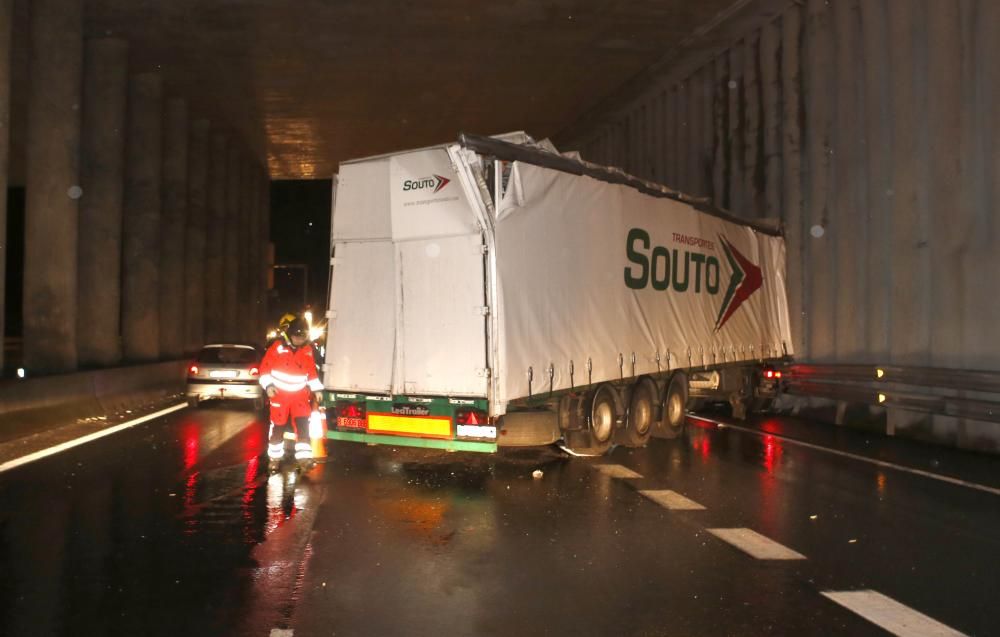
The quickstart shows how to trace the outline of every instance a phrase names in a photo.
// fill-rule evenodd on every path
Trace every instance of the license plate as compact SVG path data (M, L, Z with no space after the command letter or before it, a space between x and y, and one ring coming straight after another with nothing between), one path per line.
M337 422L338 426L347 428L364 429L365 427L365 419L354 417L338 417Z
M235 378L239 375L237 371L229 370L225 370L221 371L210 371L210 378Z

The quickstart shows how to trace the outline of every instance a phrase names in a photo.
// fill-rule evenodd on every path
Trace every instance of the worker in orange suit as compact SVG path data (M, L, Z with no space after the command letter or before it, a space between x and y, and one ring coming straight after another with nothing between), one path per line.
M295 459L303 470L307 470L313 466L313 455L309 435L309 420L313 410L313 399L317 405L322 404L323 385L319 379L307 323L302 317L295 317L270 346L265 354L260 367L260 382L270 401L270 419L268 452L269 469L272 473L277 471L284 456L284 434L289 431L295 434Z

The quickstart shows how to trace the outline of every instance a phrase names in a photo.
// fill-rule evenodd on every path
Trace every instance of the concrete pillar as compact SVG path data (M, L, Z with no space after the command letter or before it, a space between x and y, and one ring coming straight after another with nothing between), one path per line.
M728 209L737 216L745 216L743 190L743 144L741 110L742 80L744 47L740 45L735 45L728 51L729 63L729 76L727 84L727 139L729 164L728 177Z
M9 123L10 119L11 49L13 0L0 0L0 372L4 366L5 295L6 261L8 252L6 235L7 221L7 199L10 132Z
M85 43L81 172L83 195L80 204L78 302L77 333L80 365L90 367L111 367L121 360L121 273L124 154L128 83L128 44L123 39L91 39Z
M664 92L661 90L656 92L656 97L652 103L652 121L650 124L653 140L652 150L653 156L653 181L663 184L663 163L665 158L663 136L663 103L665 99Z
M866 151L867 191L864 209L864 223L868 229L867 264L868 297L867 334L867 350L873 362L888 361L889 347L889 292L891 284L888 246L891 203L890 154L891 145L889 59L887 12L886 0L871 0L861 3L865 84L864 94Z
M83 9L80 0L36 0L32 5L30 36L30 84L28 96L28 144L26 162L26 198L24 288L24 318L25 366L30 370L53 372L71 371L77 367L77 240L80 188L79 163L83 41Z
M712 110L713 134L714 141L712 153L712 195L715 205L724 208L729 206L726 187L727 171L727 151L726 136L727 128L726 123L728 91L726 87L728 79L728 59L726 55L721 55L715 59L713 67L713 88Z
M227 164L227 139L223 134L213 134L211 140L210 161L208 171L208 181L209 209L207 221L205 256L205 312L204 329L206 342L217 342L223 339L224 311L224 288L225 235Z
M265 338L265 330L263 324L263 306L265 299L265 292L261 273L266 254L263 249L263 230L261 220L263 213L263 203L260 195L262 191L263 171L260 166L254 164L253 168L254 186L252 193L251 239L250 244L252 254L250 272L251 284L253 291L251 308L253 337L253 342L262 342Z
M763 193L758 180L758 167L760 162L761 146L759 142L759 135L761 131L761 99L758 67L759 61L759 35L755 33L747 37L744 46L744 81L743 85L744 109L744 122L742 134L744 140L743 173L744 182L743 189L745 197L745 209L741 214L748 218L755 219L761 217L764 208Z
M246 234L246 259L245 284L247 291L247 296L245 308L245 328L248 342L262 342L262 336L258 332L256 316L259 279L256 275L259 258L257 243L259 235L259 223L257 217L259 213L259 181L258 170L255 162L251 161L246 164L247 174L247 182L244 188L246 196L246 214L245 218Z
M159 289L160 282L162 129L162 83L159 75L148 73L131 77L129 88L129 111L126 147L126 176L124 201L122 327L124 357L134 362L158 360L160 354Z
M193 122L191 128L188 161L188 190L184 269L184 325L184 352L193 353L205 343L205 324L206 236L208 224L207 201L209 138L209 122L203 118Z
M973 238L973 249L968 252L965 266L966 278L971 293L966 295L965 326L963 333L967 369L1000 369L1000 340L995 337L996 326L1000 320L1000 295L987 293L982 283L986 278L986 274L1000 271L1000 197L1000 65L993 61L1000 59L1000 2L979 2L975 25L976 95L978 139L980 143L976 165L981 166L977 177L976 231Z
M239 334L237 330L237 303L239 294L238 279L238 249L240 200L239 196L240 182L240 170L242 153L235 145L231 145L227 152L227 162L225 233L225 246L223 272L224 298L224 321L223 332L225 339L238 340Z
M891 238L892 272L890 311L890 335L892 362L904 365L926 365L929 342L928 297L925 257L927 239L925 221L927 215L926 180L927 135L926 130L926 62L923 5L905 2L888 2L891 81L892 145L892 197L890 234Z
M238 192L239 208L237 216L238 241L237 246L238 283L237 308L237 327L240 341L248 341L250 336L252 322L250 318L250 307L252 291L250 284L250 254L249 247L250 237L251 211L250 206L254 196L252 190L251 163L244 158L240 163L240 188Z
M689 148L690 144L689 99L690 85L687 80L677 85L677 99L675 103L677 115L677 128L676 141L678 149L677 160L677 182L675 187L686 193L691 193L690 176L691 172Z
M962 317L964 285L961 278L963 253L968 242L970 213L963 195L962 171L973 167L962 167L962 51L972 43L963 43L959 2L928 2L927 7L928 45L928 106L928 129L930 136L929 170L933 178L928 181L930 196L930 286L931 290L930 335L931 364L940 367L960 367L962 363L963 324Z
M678 132L677 117L678 91L677 86L673 85L668 89L665 119L666 123L666 134L665 183L673 189L680 189L678 170Z
M782 174L780 141L781 135L781 91L779 49L781 38L781 24L773 20L762 27L760 43L760 74L763 114L763 179L764 197L763 216L778 219L781 215L781 180Z
M687 146L685 150L688 179L687 192L699 196L703 195L700 178L701 172L701 142L702 118L704 114L700 99L701 85L698 72L694 72L689 78L686 85L687 89L686 99L688 118L688 129Z
M834 184L830 197L832 214L830 230L836 266L836 287L834 304L836 357L839 362L860 362L866 358L867 273L860 256L867 241L868 226L864 223L861 212L865 204L866 169L864 165L864 113L861 95L864 61L861 55L860 11L852 2L833 3L836 66L834 71L835 89L833 95L836 113L832 160Z
M269 284L271 280L273 261L273 252L271 246L271 235L270 180L265 168L261 181L259 195L261 202L261 212L259 219L261 230L261 241L260 246L263 252L261 267L259 274L262 279L263 298L262 322L266 328L271 319L269 302L270 296Z
M808 358L818 361L831 361L835 353L834 300L836 277L831 231L830 191L833 187L831 157L833 115L831 105L834 94L831 70L834 63L831 7L823 0L809 0L807 6L806 38L807 46L805 98L807 156L808 174L805 257L811 264L808 284L809 340Z
M184 243L186 238L188 155L188 123L187 104L183 99L173 98L166 101L164 116L162 217L160 237L161 245L159 299L160 317L160 357L166 359L177 359L183 355L184 345Z
M797 6L790 6L782 17L781 73L782 95L782 203L785 226L789 312L792 340L789 349L797 356L804 355L807 350L804 339L807 332L803 298L804 292L804 283L808 278L807 264L803 258L803 243L808 230L803 222L805 213L802 184L802 127L801 98L801 67L800 46L802 26L802 9Z

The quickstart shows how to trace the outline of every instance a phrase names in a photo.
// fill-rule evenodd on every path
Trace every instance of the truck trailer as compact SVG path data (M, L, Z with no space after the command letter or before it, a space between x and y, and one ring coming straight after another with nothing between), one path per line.
M778 224L737 218L703 200L555 150L549 142L536 142L523 132L491 137L460 135L456 143L343 162L334 181L327 347L323 368L329 439L488 452L500 447L560 444L573 453L598 455L614 445L644 446L651 436L674 438L682 432L690 403L707 400L729 402L738 416L773 399L778 386L776 364L792 355L785 281L785 247Z

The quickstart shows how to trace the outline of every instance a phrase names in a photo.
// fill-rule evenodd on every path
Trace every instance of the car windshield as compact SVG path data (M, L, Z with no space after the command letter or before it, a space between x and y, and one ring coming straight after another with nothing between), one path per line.
M239 365L250 364L256 362L259 357L254 349L238 347L213 347L203 349L197 358L198 362L206 364L216 364Z

